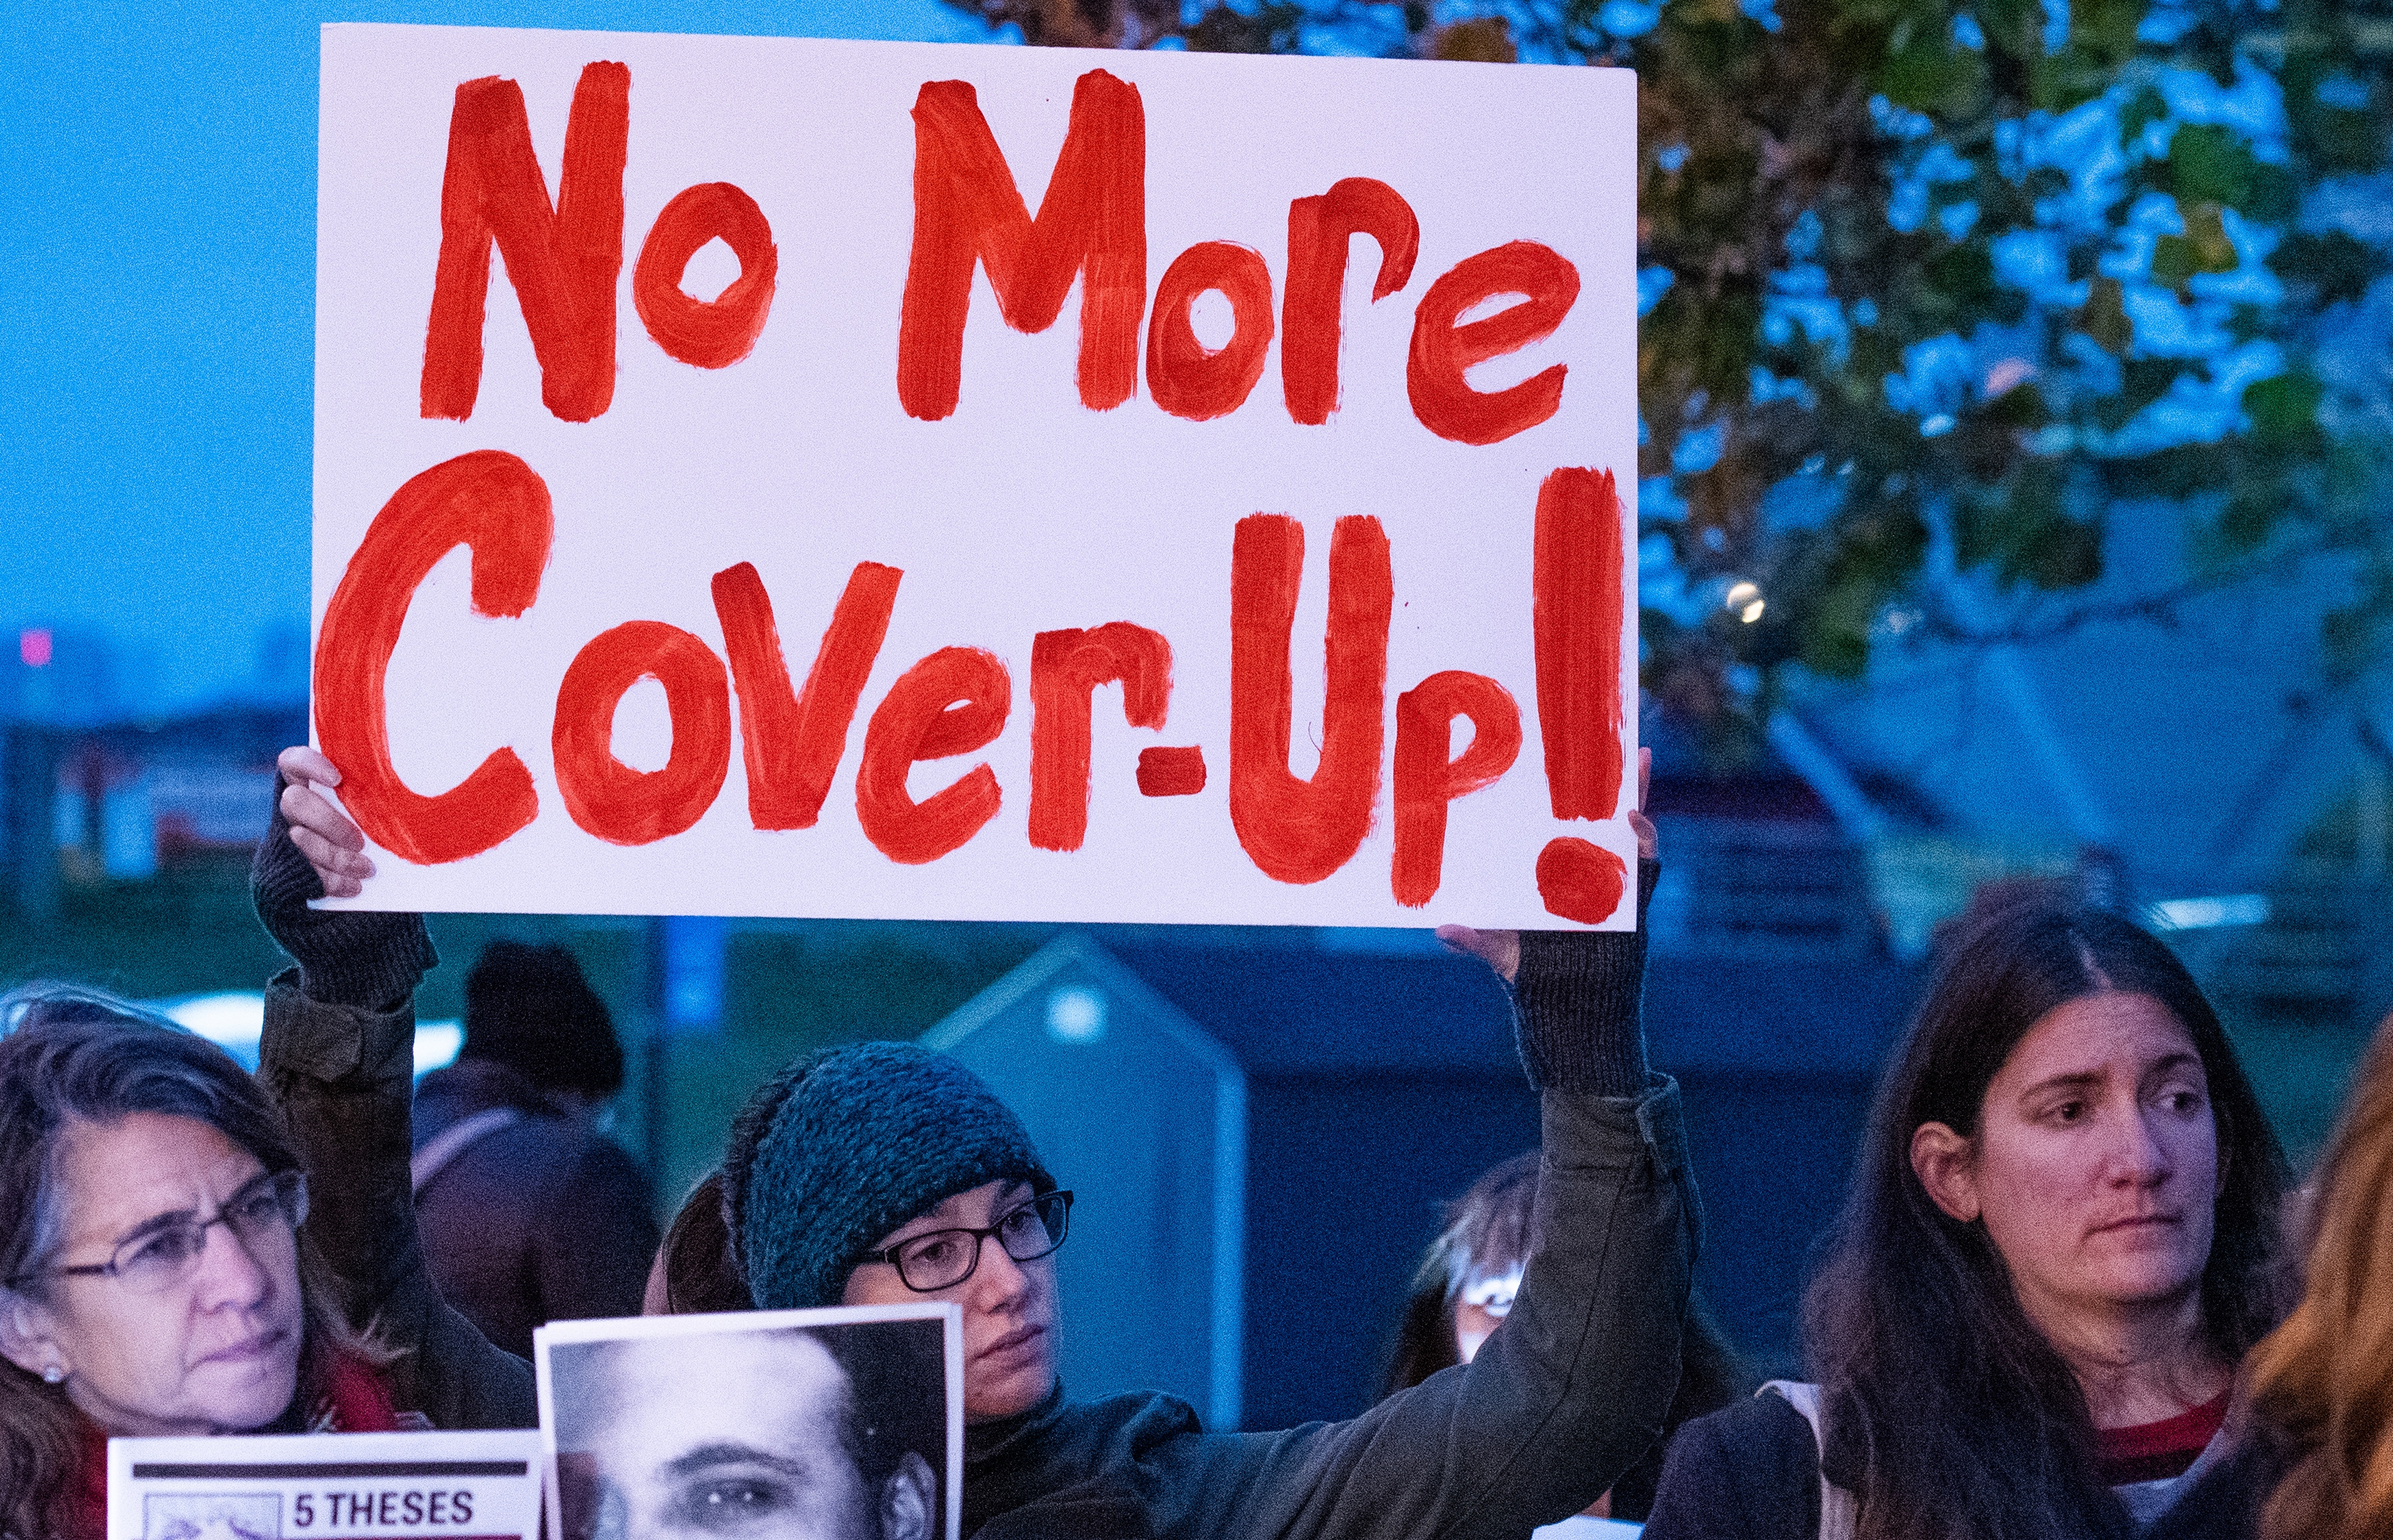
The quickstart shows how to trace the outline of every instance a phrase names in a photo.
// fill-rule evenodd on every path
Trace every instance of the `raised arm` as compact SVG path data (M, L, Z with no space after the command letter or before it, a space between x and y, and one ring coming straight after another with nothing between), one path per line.
M443 1429L530 1427L538 1421L530 1365L492 1345L441 1299L431 1279L416 1227L410 1175L414 986L438 959L420 916L317 910L307 906L332 883L353 894L372 869L355 829L314 787L337 784L337 772L312 750L294 749L280 760L285 781L252 869L253 896L265 927L297 963L268 985L258 1076L282 1109L307 1170L311 1201L307 1234L330 1268L334 1298L348 1324L400 1355L389 1368L397 1403Z
M1642 914L1659 868L1645 858L1639 872L1640 929L1632 933L1456 932L1447 939L1489 959L1510 986L1523 1063L1542 1094L1543 1146L1533 1243L1522 1287L1506 1321L1470 1364L1445 1370L1352 1421L1233 1441L1187 1439L1185 1457L1210 1467L1200 1478L1177 1486L1196 1499L1165 1526L1173 1534L1235 1533L1293 1540L1511 1540L1585 1507L1639 1459L1660 1433L1674 1390L1698 1218L1674 1085L1648 1069L1639 1018L1645 945Z

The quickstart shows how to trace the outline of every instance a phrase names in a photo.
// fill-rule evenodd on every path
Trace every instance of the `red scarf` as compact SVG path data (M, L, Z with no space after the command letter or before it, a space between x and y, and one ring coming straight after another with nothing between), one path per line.
M342 1353L333 1360L324 1387L306 1419L307 1432L370 1432L400 1429L390 1390L381 1372L361 1361ZM108 1435L85 1417L80 1478L73 1503L79 1519L73 1534L59 1540L105 1540L108 1477Z

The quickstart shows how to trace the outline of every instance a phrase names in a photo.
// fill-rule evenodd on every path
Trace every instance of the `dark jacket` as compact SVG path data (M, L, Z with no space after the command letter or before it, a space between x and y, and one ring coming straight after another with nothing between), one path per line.
M522 1074L490 1059L467 1059L425 1077L417 1089L413 1116L415 1150L469 1116L503 1108L517 1114L517 1120L477 1137L446 1163L416 1197L418 1220L435 1280L444 1298L500 1347L529 1358L535 1327L550 1320L635 1315L659 1240L648 1182L616 1142L562 1116Z
M1637 1099L1547 1092L1536 1244L1508 1323L1470 1364L1445 1371L1353 1420L1268 1434L1204 1434L1185 1403L1156 1393L1072 1404L1057 1394L1023 1417L973 1427L967 1437L964 1533L988 1540L1525 1540L1530 1529L1585 1508L1657 1438L1672 1398L1697 1222L1676 1087L1664 1081ZM425 1342L408 1391L439 1427L482 1427L496 1409L526 1426L535 1421L529 1366L486 1342L433 1288L407 1196L409 1010L382 1014L316 1003L283 977L268 989L265 1072L290 1116L318 1197L308 1228L346 1286L341 1296L356 1322L382 1313L391 1343Z
M1525 1540L1530 1529L1585 1508L1657 1438L1676 1382L1679 1338L1695 1236L1677 1092L1667 1084L1635 1101L1546 1092L1536 1246L1508 1322L1470 1364L1444 1371L1352 1420L1267 1434L1205 1434L1186 1403L1155 1392L1070 1404L1057 1393L1025 1416L968 1429L963 1530L980 1540Z
M1762 1394L1687 1424L1673 1439L1645 1534L1646 1540L1816 1540L1821 1527L1821 1455L1811 1427L1801 1414L1777 1394ZM2247 1540L2257 1533L2259 1510L2281 1471L2281 1461L2268 1445L2245 1442L2225 1455L2147 1529L2138 1532L2138 1540ZM1829 1463L1831 1477L1850 1491L1859 1485L1854 1452L1838 1449ZM1839 1442L1832 1421L1829 1442Z
M532 1365L498 1347L442 1299L426 1264L410 1190L410 1123L414 1019L409 1004L386 1012L324 1004L301 994L294 969L276 978L268 988L258 1076L283 1112L310 1181L311 1202L306 1233L329 1267L333 1299L349 1325L400 1354L386 1371L397 1411L420 1413L440 1429L529 1428L538 1423Z

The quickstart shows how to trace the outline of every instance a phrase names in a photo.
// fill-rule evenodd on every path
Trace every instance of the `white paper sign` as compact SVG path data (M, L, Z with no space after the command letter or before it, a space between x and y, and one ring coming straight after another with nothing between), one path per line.
M874 1533L882 1540L957 1540L961 1531L963 1434L962 1312L954 1304L919 1304L558 1322L535 1329L534 1351L552 1540L584 1535L688 1533Z
M297 1436L113 1439L109 1443L108 1526L110 1540L534 1540L540 1530L539 1435L526 1431L354 1433Z
M1633 76L1578 68L338 25L322 39L315 483L316 731L382 868L363 903L407 908L1327 924L1631 925L1636 388Z

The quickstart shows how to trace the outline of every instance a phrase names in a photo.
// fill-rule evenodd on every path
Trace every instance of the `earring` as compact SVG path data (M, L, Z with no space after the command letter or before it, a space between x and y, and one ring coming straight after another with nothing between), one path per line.
M67 1371L62 1364L53 1362L46 1366L42 1373L42 1378L46 1384L55 1385L60 1384L67 1377Z

